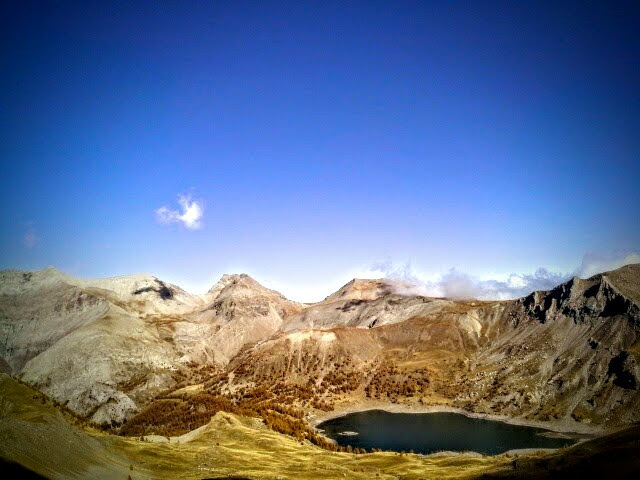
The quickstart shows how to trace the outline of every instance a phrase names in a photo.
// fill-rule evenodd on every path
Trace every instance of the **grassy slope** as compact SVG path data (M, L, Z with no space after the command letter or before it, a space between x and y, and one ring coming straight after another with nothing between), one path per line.
M267 429L258 420L239 417L221 412L206 426L169 443L156 443L108 435L73 424L73 419L53 406L34 397L35 391L5 375L0 375L0 458L17 462L42 475L52 478L102 478L126 479L129 474L133 478L213 478L233 475L255 479L293 478L298 479L371 479L472 478L483 475L514 475L514 458L505 456L483 456L461 455L425 457L387 453L359 455L329 452ZM549 455L519 456L516 472L536 472L544 475L549 467L555 468L583 463L594 457L600 462L614 460L618 463L633 466L633 456L639 459L638 429L625 435L619 434L614 441L590 442L577 448ZM621 461L620 456L607 454L610 449L626 458L630 458L629 462Z

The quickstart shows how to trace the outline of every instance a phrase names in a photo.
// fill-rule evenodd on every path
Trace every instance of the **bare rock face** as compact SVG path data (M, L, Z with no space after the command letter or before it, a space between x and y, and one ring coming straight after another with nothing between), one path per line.
M147 378L154 373L167 375L166 383L158 386L165 388L175 383L168 373L177 365L177 358L170 345L159 338L152 328L148 327L143 320L127 314L117 307L112 307L103 317L68 334L48 349L28 362L19 374L21 379L48 394L74 411L99 423L119 423L138 409L127 384L134 378ZM155 393L162 389L156 388Z
M0 367L51 396L74 411L98 423L121 423L150 401L156 393L176 385L176 375L189 371L195 363L223 365L247 343L254 343L270 336L280 327L285 317L301 310L299 305L262 286L246 275L225 276L206 296L198 297L149 275L132 275L106 279L75 279L52 268L35 272L4 271L0 273Z
M612 423L623 424L640 419L640 398L636 390L639 378L636 360L640 337L640 312L630 278L640 278L640 265L630 265L613 272L597 275L585 280L575 278L547 292L537 292L511 303L502 320L502 333L478 353L475 360L484 377L470 376L484 400L477 400L474 407L545 420L569 418L583 422ZM622 279L624 287L618 287ZM484 383L488 375L491 381Z
M535 292L520 301L524 308L525 316L537 318L542 323L560 316L568 317L574 319L576 323L581 323L619 316L626 316L635 317L638 313L638 303L630 296L625 296L614 284L622 274L614 274L610 276L606 274L600 274L585 280L574 278L548 292ZM627 271L633 271L632 266L622 267Z
M36 272L2 272L0 286L0 353L11 374L16 375L75 411L99 423L118 423L137 410L136 395L124 387L133 378L144 378L155 373L163 376L164 381L150 388L149 395L175 383L169 373L177 364L178 358L171 344L162 340L151 318L169 312L189 311L203 302L172 285L168 285L148 275L135 275L109 279L87 280L75 279L51 268Z
M270 337L279 330L286 318L301 311L302 305L288 300L279 293L264 287L246 274L239 275L226 275L205 295L206 305L193 311L185 316L185 321L175 325L175 338L182 345L181 350L186 359L199 363L212 360L224 366L244 345L253 344Z
M8 374L18 374L28 361L45 351L69 333L96 320L105 314L109 307L108 301L77 288L70 282L71 278L54 269L50 268L38 272L0 271L0 354Z

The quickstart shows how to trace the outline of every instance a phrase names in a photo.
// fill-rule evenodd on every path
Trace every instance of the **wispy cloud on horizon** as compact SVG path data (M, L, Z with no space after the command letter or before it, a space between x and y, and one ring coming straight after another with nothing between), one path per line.
M554 272L542 267L537 269L534 273L512 273L501 279L482 279L454 268L441 275L427 275L413 268L410 263L395 263L389 260L371 265L368 276L385 278L394 282L398 293L410 295L419 295L454 298L473 298L485 300L502 300L518 298L537 290L549 290L575 276L585 278L629 264L640 263L640 252L628 252L623 254L600 255L591 253L585 254L579 267L572 272Z
M180 210L175 210L165 206L158 208L155 212L158 223L163 224L182 223L185 228L192 230L200 229L202 225L203 207L201 203L192 199L190 195L178 195L178 203L180 206Z

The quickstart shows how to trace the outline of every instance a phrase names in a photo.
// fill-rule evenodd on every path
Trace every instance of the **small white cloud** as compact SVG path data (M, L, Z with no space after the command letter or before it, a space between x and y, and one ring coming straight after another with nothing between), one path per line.
M26 248L31 249L39 242L39 239L34 228L33 223L29 222L27 225L27 229L23 237L23 244Z
M203 215L203 208L200 202L194 200L188 195L178 195L178 202L181 208L181 211L171 209L165 206L158 208L155 212L157 221L162 224L181 223L188 229L195 230L201 228L202 224L201 220Z

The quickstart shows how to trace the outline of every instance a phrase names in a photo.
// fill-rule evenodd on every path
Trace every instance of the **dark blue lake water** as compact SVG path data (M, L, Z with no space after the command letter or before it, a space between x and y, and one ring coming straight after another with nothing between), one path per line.
M574 440L541 436L546 430L532 427L513 425L496 421L472 418L456 413L423 413L415 414L386 412L381 410L371 410L350 414L323 422L316 427L324 430L324 434L341 445L367 449L378 448L391 451L403 451L427 454L439 451L473 451L486 454L498 454L512 449L535 448L557 448L573 444ZM359 435L340 435L344 432L357 432Z

